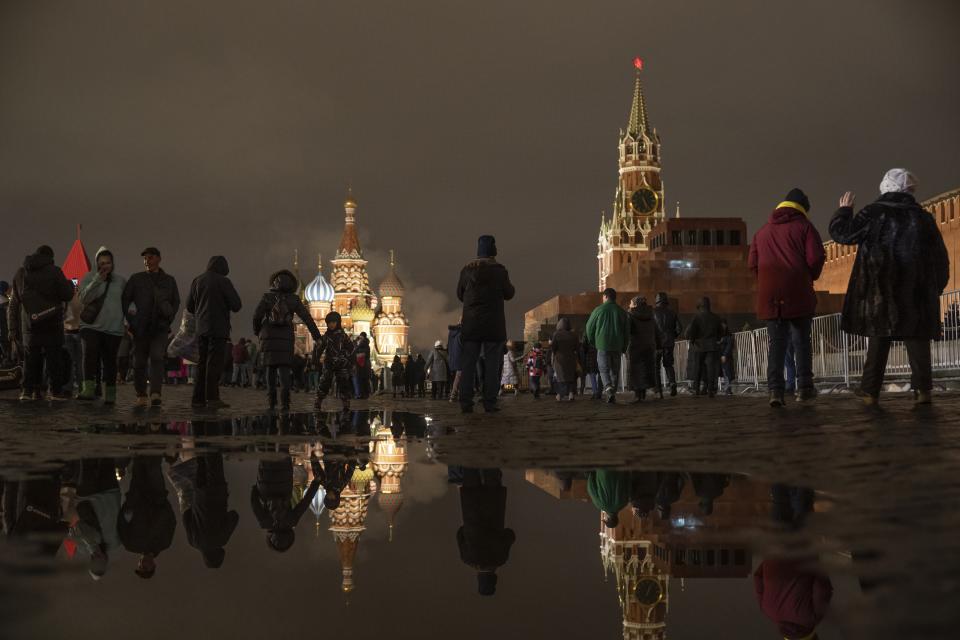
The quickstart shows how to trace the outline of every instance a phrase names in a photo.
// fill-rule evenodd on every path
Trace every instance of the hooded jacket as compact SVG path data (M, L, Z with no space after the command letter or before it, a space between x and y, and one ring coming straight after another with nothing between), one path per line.
M116 259L114 255L114 266L109 278L109 289L106 282L100 279L96 268L88 272L81 280L78 286L79 292L79 298L82 305L89 304L106 294L106 298L96 319L93 323L80 322L80 329L88 329L111 335L121 336L125 334L124 317L122 302L123 291L126 285L126 279L116 273ZM97 251L94 263L96 265L101 255L110 250L102 246Z
M658 301L653 310L654 319L663 341L662 347L664 351L672 351L677 338L683 334L683 327L679 320L677 315L670 307L668 302L660 302Z
M645 303L632 308L628 312L630 323L630 344L629 351L631 356L654 350L661 347L662 339L659 329L654 319L653 308Z
M253 319L253 330L259 337L263 366L292 366L295 341L294 316L299 316L316 342L321 338L320 332L305 306L296 294L297 278L288 270L282 270L273 274L270 279L271 287L263 296L254 312ZM271 323L271 314L275 307L279 309L286 309L288 321L281 324Z
M563 318L558 322L557 329L550 341L550 349L552 356L552 364L557 380L562 383L573 383L577 377L577 353L579 342L576 335L571 329L569 319Z
M66 278L60 268L55 265L52 257L44 254L33 254L26 257L22 266L17 272L14 278L8 311L9 329L14 339L22 342L25 347L46 346L58 346L64 343L63 304L72 301L74 294L74 287L71 281ZM55 306L59 307L58 311L45 322L32 327L29 318L30 313Z
M196 315L197 336L224 339L230 337L230 312L239 312L241 308L241 300L228 276L229 268L226 258L222 256L214 256L209 259L206 271L192 282L186 305L186 310Z
M510 281L507 269L493 258L477 258L464 266L461 272L457 288L458 299L463 303L462 330L461 334L464 341L481 341L498 342L506 340L506 327L504 311L504 301L512 299L516 290Z
M820 276L825 262L825 253L822 240L817 230L795 203L785 202L771 213L768 221L755 235L749 251L749 267L758 278L757 315L760 320L791 319L811 317L815 314L817 300L813 284Z
M686 337L695 344L698 353L719 351L719 341L723 334L722 319L711 311L711 306L709 298L704 297L698 306L699 312L694 318L688 328Z
M840 208L830 221L830 235L838 243L859 246L844 301L841 326L846 332L870 337L921 338L931 339L939 336L941 314L939 297L949 280L949 258L942 236L932 215L922 209L910 193L886 193L855 215L850 207Z

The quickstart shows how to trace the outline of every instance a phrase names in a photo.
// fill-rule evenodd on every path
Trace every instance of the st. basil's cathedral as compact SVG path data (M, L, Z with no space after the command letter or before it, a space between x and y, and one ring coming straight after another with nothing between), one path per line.
M372 359L381 364L388 364L396 355L409 356L409 324L403 312L402 305L405 289L395 270L394 252L390 251L390 269L376 293L372 290L358 236L356 220L357 204L351 193L344 202L345 222L339 246L331 262L332 268L329 282L324 275L322 259L318 260L318 271L315 277L298 291L322 334L326 331L325 317L331 310L341 314L343 329L354 339L364 332L370 338ZM313 341L305 326L298 321L296 332L298 346L308 353L313 349ZM298 253L294 265L295 275L301 284Z

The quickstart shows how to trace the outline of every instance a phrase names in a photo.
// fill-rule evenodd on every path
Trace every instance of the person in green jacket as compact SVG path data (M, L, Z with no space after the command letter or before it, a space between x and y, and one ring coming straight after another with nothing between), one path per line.
M627 312L616 303L617 292L613 289L608 288L603 291L603 303L594 309L587 323L585 332L586 338L596 348L599 373L604 387L603 393L607 402L614 404L617 390L622 355L626 350L629 340L630 321Z
M80 336L83 347L83 379L78 400L94 400L97 375L102 367L105 404L112 404L116 402L117 384L118 352L121 341L126 331L122 301L122 294L127 280L116 273L113 255L107 247L100 247L95 256L96 270L91 270L81 280L78 286L80 303L85 308L103 298L100 310L91 321L80 321Z
M624 471L598 469L588 473L587 491L594 505L601 511L604 523L609 528L616 528L619 522L619 513L630 503L631 489L631 473Z

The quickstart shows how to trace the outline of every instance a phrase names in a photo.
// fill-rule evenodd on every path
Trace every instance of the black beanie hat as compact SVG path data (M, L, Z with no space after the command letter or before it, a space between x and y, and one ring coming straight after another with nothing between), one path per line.
M335 311L330 311L325 317L325 322L329 323L331 321L335 322L340 325L341 321L341 315Z
M54 257L54 253L52 248L47 245L42 245L38 247L35 253L36 255L40 255L52 258Z
M808 214L810 210L810 201L806 194L800 188L792 188L785 198L786 201L794 202L802 206Z
M491 596L495 594L497 582L497 575L491 571L479 571L477 575L478 581L478 590L480 595L485 596Z
M494 236L490 235L483 235L479 237L478 242L477 256L482 258L491 257L495 257L497 254L497 250Z

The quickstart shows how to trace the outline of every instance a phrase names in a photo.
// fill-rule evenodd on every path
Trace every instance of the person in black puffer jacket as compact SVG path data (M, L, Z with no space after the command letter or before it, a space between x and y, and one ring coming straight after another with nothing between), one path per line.
M8 310L9 330L12 342L16 344L23 354L25 367L21 400L41 399L44 393L44 380L50 380L52 398L65 399L52 388L53 382L62 378L62 355L64 340L64 303L70 302L74 296L74 286L54 263L54 252L49 246L43 245L25 259L23 265L15 274ZM44 377L45 367L48 375Z
M281 553L286 551L295 543L295 527L308 508L320 487L320 479L323 473L316 458L311 458L314 478L299 501L293 506L291 499L293 492L293 464L289 455L281 459L259 461L257 483L251 487L251 506L260 527L267 531L267 544L273 550Z
M336 377L338 394L340 394L344 410L349 409L352 392L351 377L351 365L356 345L344 331L341 325L341 315L336 312L330 312L326 316L327 331L316 344L315 349L316 357L322 358L322 371L316 392L315 409L319 411L325 398L329 393Z
M270 277L270 290L264 294L253 315L253 330L259 336L262 361L267 373L268 401L271 409L275 409L277 402L277 388L279 379L281 402L281 410L288 411L290 407L290 400L295 337L293 321L295 315L301 319L315 341L319 341L321 336L320 332L305 306L296 294L297 278L288 270L280 270Z

